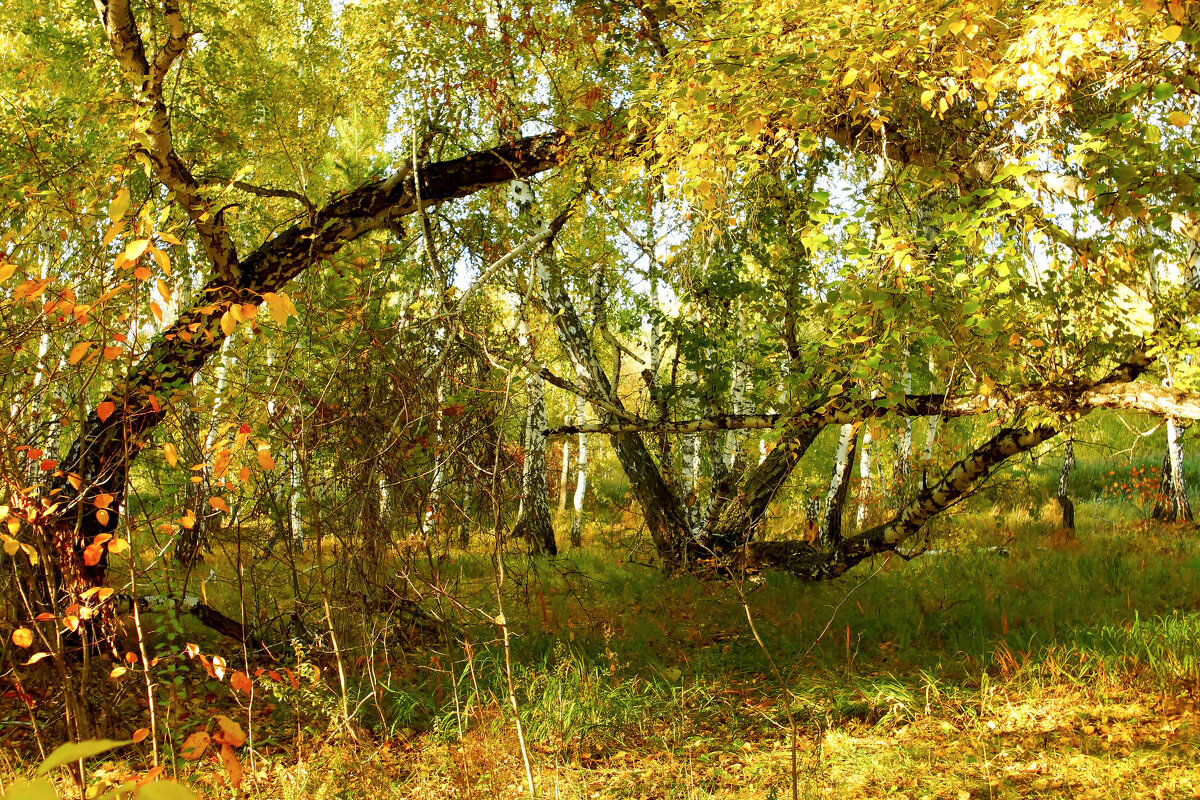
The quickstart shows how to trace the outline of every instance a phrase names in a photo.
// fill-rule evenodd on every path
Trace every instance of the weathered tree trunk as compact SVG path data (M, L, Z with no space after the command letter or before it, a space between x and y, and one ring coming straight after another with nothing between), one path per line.
M1062 528L1070 538L1074 538L1076 534L1075 525L1074 506L1068 494L1069 482L1070 475L1075 465L1074 440L1074 426L1070 426L1064 448L1065 452L1059 479L1057 500L1062 513Z
M898 435L894 454L895 462L892 475L893 487L893 492L902 496L905 491L905 485L912 468L913 424L912 417L906 415L901 422L903 426ZM906 340L903 356L902 386L906 395L910 395L912 391L912 375L910 367L910 353L909 346Z
M861 423L853 423L840 426L838 444L832 473L824 504L824 512L818 539L821 547L837 547L842 540L842 522L845 504L848 495L851 470L857 445L858 433Z
M732 360L731 374L730 409L737 414L747 413L745 401L747 389L747 381L744 364L735 356ZM722 461L726 472L733 470L739 451L741 432L736 430L727 430L725 436ZM736 329L736 338L738 342L743 342L746 325L744 309L739 302L738 307Z
M1152 518L1164 522L1190 522L1194 519L1187 494L1187 490L1183 472L1183 443L1179 425L1174 418L1168 418L1166 424L1166 436L1167 442L1161 470L1160 486L1152 512Z
M928 419L926 441L922 461L927 467L932 460L934 447L937 437L941 415L930 415ZM928 366L931 376L931 381L929 393L935 396L938 392L936 372L936 363L930 354Z
M723 556L746 545L756 537L770 504L781 490L794 469L820 432L820 427L785 428L778 444L760 465L749 472L735 495L725 502L715 504L709 515L710 522L695 544L697 556Z

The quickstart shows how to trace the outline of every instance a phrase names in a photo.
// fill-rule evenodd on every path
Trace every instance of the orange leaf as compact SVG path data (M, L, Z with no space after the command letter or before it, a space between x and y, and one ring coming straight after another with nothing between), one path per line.
M212 508L227 514L231 513L229 506L223 498L216 496L209 498L209 503Z
M98 564L103 553L103 545L91 544L84 549L83 558L85 565L90 566L94 566ZM107 512L102 510L97 512L97 516L102 513L107 516Z
M158 413L162 410L156 395L152 394L148 396L147 401L151 407L151 408L154 413Z
M144 776L136 781L136 785L140 787L154 780L165 770L165 764L161 764L151 769L145 776ZM136 732L134 740L136 742L141 740L136 738ZM148 734L148 729L138 729L141 730L146 730ZM170 782L164 781L164 783L174 783Z
M213 474L215 478L220 479L224 477L229 467L233 450L229 448L224 448L218 454L213 465Z
M120 357L122 353L122 348L115 346L104 347L102 354L105 360L114 360Z
M222 762L230 776L230 781L234 789L239 789L242 783L243 777L243 771L241 766L232 749L228 744L223 744L221 751L221 758Z
M81 361L93 343L92 341L83 341L74 346L70 352L68 359L70 364L74 365Z
M151 300L150 307L151 312L158 322L162 322L164 318L163 311L157 302Z
M131 738L133 743L138 743L146 739L150 732L149 728L140 728L133 732Z
M105 509L98 509L95 514L97 520L101 526L107 526L110 519L110 513ZM97 555L97 561L99 560ZM86 552L85 557L86 559Z
M275 462L272 456L268 445L264 443L259 446L257 453L257 458L259 466L264 470L269 471L274 470L275 466Z
M243 482L248 481L250 476L250 468L244 465L239 471L238 475L238 479Z
M144 266L139 266L135 268L134 273L135 278L142 280L148 280L151 276L150 270Z
M33 634L31 630L26 628L19 628L12 632L12 641L15 646L22 648L26 648L31 646L33 642Z
M230 687L235 690L240 691L246 694L251 694L253 690L253 684L249 677L243 672L239 670L232 673L230 677Z
M109 508L115 497L111 494L106 493L97 496L93 501L93 504L98 508L104 509Z
M101 422L105 422L112 414L115 410L115 404L110 401L102 401L97 407L97 415Z
M179 752L180 757L189 761L194 761L200 759L210 743L211 739L207 732L203 731L196 731L187 737Z

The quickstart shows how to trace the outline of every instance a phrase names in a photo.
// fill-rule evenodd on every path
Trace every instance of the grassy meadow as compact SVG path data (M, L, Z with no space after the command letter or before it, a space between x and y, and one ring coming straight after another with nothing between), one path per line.
M96 667L85 698L96 735L122 739L156 722L141 742L87 762L87 792L91 797L152 769L155 747L164 771L204 796L315 800L365 798L516 798L662 798L1077 798L1200 798L1200 550L1195 527L1149 524L1136 470L1152 467L1083 448L1073 483L1079 528L1075 538L1063 535L1052 498L1058 459L1002 472L982 493L934 521L919 558L876 558L836 581L813 585L772 573L726 578L664 575L650 560L637 519L616 485L598 486L602 501L585 526L584 546L549 560L507 555L500 577L486 536L436 554L416 547L394 585L445 623L364 612L336 571L320 585L316 547L289 558L238 559L219 549L207 578L189 583L213 606L271 622L270 657L247 653L184 615L143 613L143 628L158 660L149 670L109 674L111 663ZM54 741L54 674L22 670L23 686L0 699L0 782L18 787ZM189 736L220 730L224 716L248 737L235 756L244 774L237 790L215 744L189 754ZM775 514L771 536L793 531L803 524L799 501ZM331 536L318 557L343 564L360 557ZM78 797L79 789L63 775L59 794Z

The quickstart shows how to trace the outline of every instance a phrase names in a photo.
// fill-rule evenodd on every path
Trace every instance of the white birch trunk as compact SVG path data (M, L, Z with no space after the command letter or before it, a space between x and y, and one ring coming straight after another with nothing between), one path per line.
M860 494L856 522L859 527L863 526L866 520L872 489L871 464L871 455L873 443L873 436L869 424L863 432L860 459Z
M732 364L731 391L731 410L735 413L745 413L745 400L747 389L746 369L744 363L735 357ZM733 468L740 445L741 431L726 431L723 456L723 463L727 472ZM736 339L740 344L745 337L745 314L744 309L739 302L736 327Z
M927 435L923 457L923 461L927 464L932 460L934 447L937 437L940 420L940 416L934 415L927 418L928 420ZM936 372L936 364L931 354L928 364L931 376L930 393L935 395L939 390L937 385Z
M558 510L561 515L566 509L568 483L570 471L571 444L569 439L565 439L563 443L561 465L558 489ZM570 414L564 415L564 424L568 425L572 424L572 418Z
M305 441L303 430L304 426L304 416L298 403L292 410L294 424L297 428L293 432L293 443L291 447L290 472L290 489L288 501L289 523L292 539L291 545L294 553L303 553L305 544L305 535L301 501L303 493L302 454L300 446L295 443Z
M570 538L573 547L580 547L582 543L582 517L587 485L588 453L587 433L580 432L578 436L577 479L573 502L573 514ZM576 417L580 424L586 424L586 405L583 397L576 397Z
M824 505L824 511L820 534L821 544L826 545L835 545L841 542L841 517L851 470L852 456L859 428L859 424L845 424L840 426L838 446L833 469Z

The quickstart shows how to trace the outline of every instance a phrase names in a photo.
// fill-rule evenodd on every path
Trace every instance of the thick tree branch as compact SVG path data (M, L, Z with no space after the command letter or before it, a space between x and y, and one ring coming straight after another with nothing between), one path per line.
M919 531L928 520L966 496L980 480L988 476L995 467L1014 455L1030 450L1057 434L1057 428L1043 425L1035 428L1005 429L953 466L939 482L923 491L891 520L845 539L833 550L823 551L804 541L749 542L733 556L732 563L737 568L769 568L782 570L805 580L824 580L836 577L870 556L892 551Z
M113 53L133 91L133 99L138 105L143 117L135 123L135 133L143 151L149 159L156 177L170 190L193 224L217 277L228 283L236 282L239 270L237 249L219 211L214 212L200 191L199 183L173 148L170 115L162 94L163 81L171 65L186 47L186 36L176 0L167 3L167 19L170 32L168 40L158 56L157 63L152 67L148 61L144 44L127 0L93 0Z
M232 318L232 309L262 304L264 292L277 292L308 267L333 258L342 247L364 233L415 211L415 192L409 172L402 172L383 182L371 182L333 201L315 214L313 224L297 225L261 245L244 260L238 281L231 284L223 274L213 278L198 294L198 300L160 335L132 371L109 391L84 422L81 434L73 445L52 488L60 522L84 539L113 529L118 514L101 515L107 522L99 523L92 507L95 498L108 493L113 510L120 506L129 464L146 444L147 433L161 421L175 393L186 390L195 374L219 349L231 329L229 322L245 315L243 310ZM544 135L523 139L449 161L428 165L421 174L424 202L430 204L463 197L479 190L542 171L558 163L560 136ZM95 568L73 565L88 586L103 581L103 562Z

